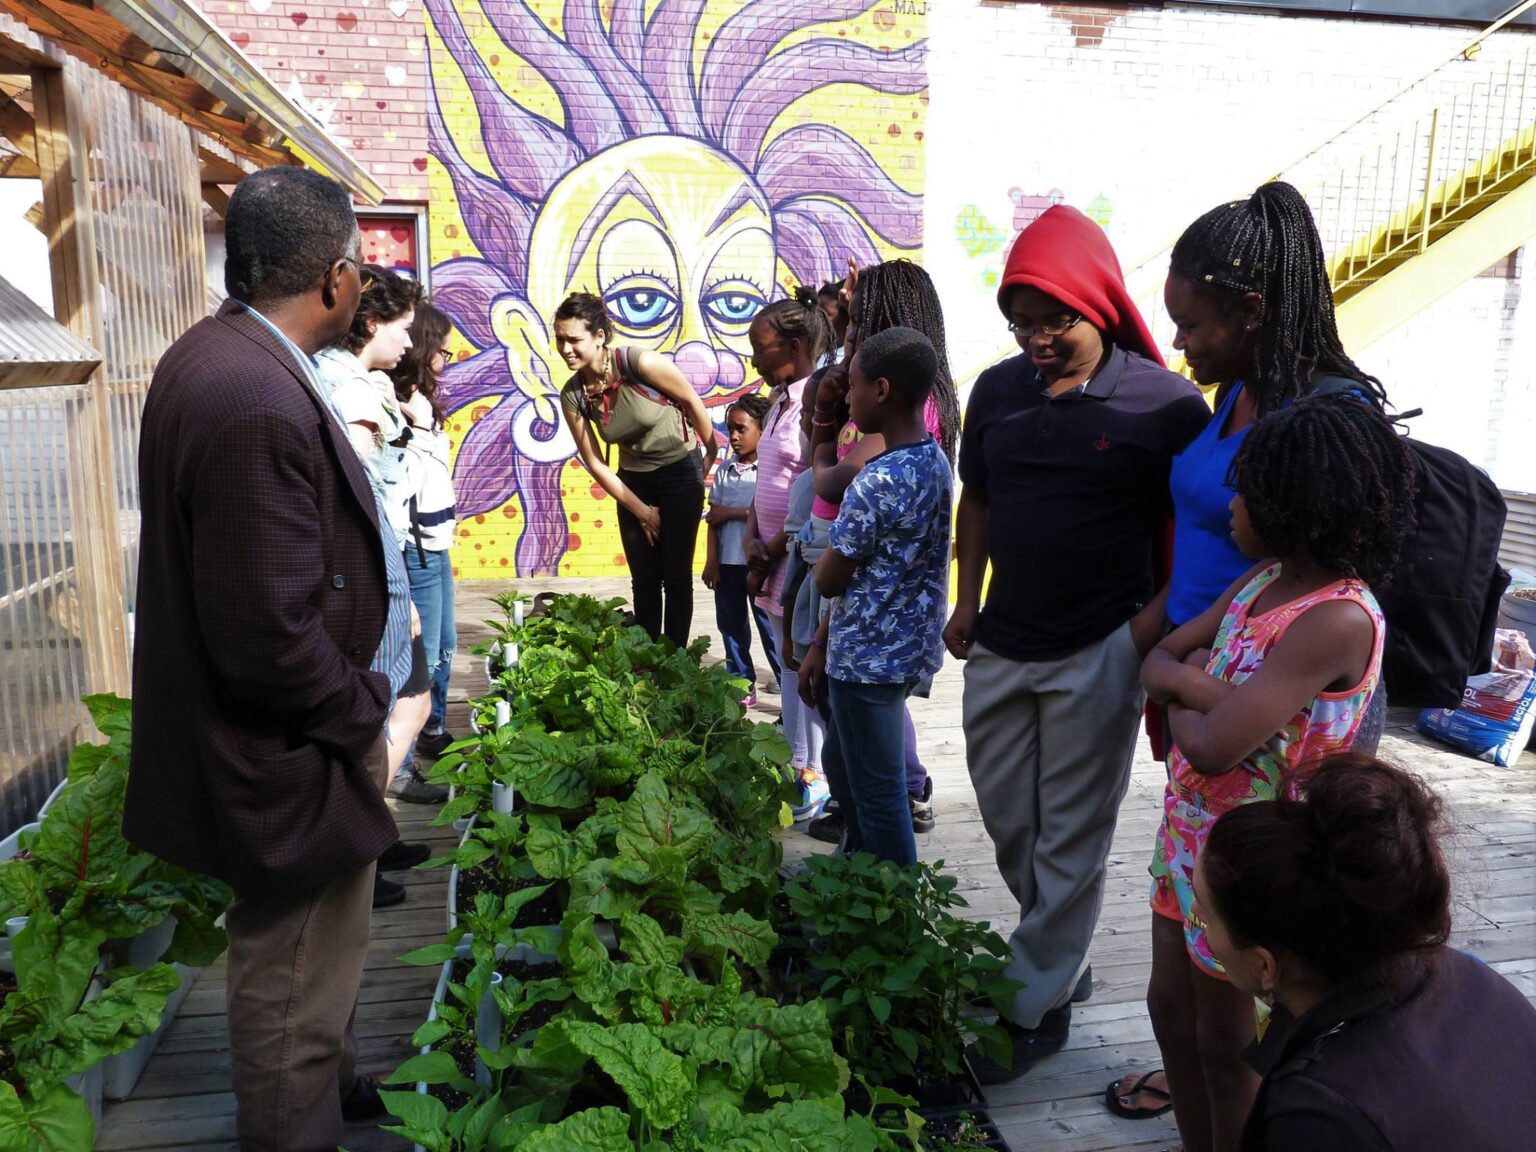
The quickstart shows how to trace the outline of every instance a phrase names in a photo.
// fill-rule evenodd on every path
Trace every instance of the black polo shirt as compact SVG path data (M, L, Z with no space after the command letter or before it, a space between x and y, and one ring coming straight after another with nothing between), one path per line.
M1099 373L1080 389L1052 398L1027 356L1021 354L985 371L974 385L966 409L958 471L965 488L985 492L991 580L973 638L997 654L1019 661L1057 659L1108 636L1146 603L1153 593L1153 544L1169 509L1168 476L1171 461L1205 426L1212 412L1192 383L1144 358L1116 347Z

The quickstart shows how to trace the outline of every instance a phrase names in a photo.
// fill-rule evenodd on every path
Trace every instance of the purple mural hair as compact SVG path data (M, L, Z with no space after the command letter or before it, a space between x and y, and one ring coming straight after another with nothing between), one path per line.
M485 514L516 497L524 514L516 565L523 574L553 574L569 541L560 496L560 468L551 449L562 435L550 371L559 363L540 347L505 348L492 316L500 300L529 313L529 256L542 205L564 177L600 152L636 137L671 135L693 139L739 167L762 191L774 254L800 283L817 284L838 276L849 255L866 265L881 260L878 242L903 251L918 247L921 239L921 197L901 190L867 150L830 125L800 125L768 138L779 114L806 95L833 84L857 84L886 95L913 95L925 89L926 41L889 51L823 36L781 49L784 39L820 24L860 16L884 0L754 0L724 19L699 61L698 25L711 0L659 0L646 20L647 0L613 0L605 27L603 0L565 0L558 34L523 0L482 0L478 8L505 45L548 85L559 105L559 120L548 119L510 97L478 50L454 0L423 0L432 26L461 76L479 117L479 148L462 149L447 126L435 86L427 102L429 149L448 173L475 256L456 257L434 268L434 301L480 352L447 368L441 393L450 411L474 402L499 400L466 431L455 465L458 507L466 515ZM739 385L744 362L734 353L720 358L712 396ZM715 351L694 337L685 355L691 364L715 363ZM484 152L490 175L465 157ZM774 298L778 286L763 283L761 298ZM713 306L735 308L727 292Z

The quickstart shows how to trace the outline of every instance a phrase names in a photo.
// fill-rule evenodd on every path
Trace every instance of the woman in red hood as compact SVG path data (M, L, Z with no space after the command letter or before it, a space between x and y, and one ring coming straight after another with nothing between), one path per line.
M1167 370L1125 286L1118 261L1103 231L1077 209L1053 206L1020 234L1007 261L997 301L1022 352L981 374L968 401L959 458L962 493L957 510L958 600L944 637L952 654L966 662L963 718L968 766L1001 873L1020 906L1008 975L1024 984L1003 1020L1014 1040L1011 1068L973 1052L973 1064L984 1083L1010 1079L1064 1044L1073 1003L1092 993L1086 958L1102 901L1105 867L1119 804L1126 790L1144 696L1139 681L1141 658L1162 636L1163 597L1154 580L1154 560L1167 520L1169 463L1208 421L1210 410L1192 384ZM983 575L990 564L992 575L983 605Z

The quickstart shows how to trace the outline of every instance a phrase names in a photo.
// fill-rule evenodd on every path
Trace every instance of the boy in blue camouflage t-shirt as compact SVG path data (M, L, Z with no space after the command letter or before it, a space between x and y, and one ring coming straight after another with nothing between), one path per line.
M904 701L916 685L941 667L951 535L952 481L947 458L924 424L923 409L937 373L937 355L925 336L913 329L896 326L863 340L849 370L849 416L865 434L881 434L886 448L863 466L848 488L813 576L822 597L840 597L830 619L824 672L830 715L823 761L829 776L846 784L844 851L867 851L901 865L917 858L905 780ZM810 676L802 663L801 693L812 700L819 691L812 655Z

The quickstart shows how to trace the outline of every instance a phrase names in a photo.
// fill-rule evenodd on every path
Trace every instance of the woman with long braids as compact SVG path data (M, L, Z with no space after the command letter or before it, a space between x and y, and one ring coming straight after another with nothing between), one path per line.
M616 504L621 539L631 575L633 606L637 623L653 637L664 635L682 648L690 640L693 596L693 558L704 501L704 481L719 451L714 429L701 398L671 361L654 352L620 348L613 343L613 325L600 296L573 292L554 314L555 347L574 373L560 393L562 411L583 464ZM598 442L619 447L619 468L615 471L598 451Z
M791 745L792 763L800 789L800 801L791 807L796 819L808 819L819 813L827 795L818 753L822 736L819 716L803 711L797 692L797 674L782 645L783 590L790 533L785 530L792 483L809 465L808 449L801 432L802 398L812 372L831 347L831 327L810 289L800 288L792 297L770 303L758 312L748 331L753 367L770 389L770 406L764 417L757 449L757 485L743 536L743 546L749 568L749 590L756 598L755 605L770 616L771 662L779 674L784 733Z
M866 462L885 450L881 435L864 436L848 417L846 405L847 372L860 340L893 327L909 327L924 334L937 353L938 373L924 411L925 424L953 464L959 439L959 405L948 357L942 308L932 279L921 266L900 258L859 270L852 260L842 290L847 316L843 356L818 382L813 431L816 500L812 508L812 531L824 534L836 518L843 493ZM931 780L918 755L916 730L908 708L905 718L904 750L907 794L913 831L928 832L935 826ZM813 837L831 843L843 842L847 829L842 781L829 779L832 794L827 813L807 828ZM818 679L824 666L827 625L823 619L815 646L804 665L811 673L803 692L808 700L819 697ZM835 759L831 772L841 771Z

